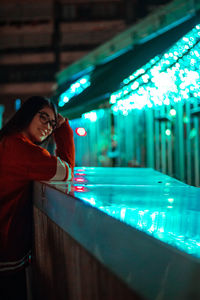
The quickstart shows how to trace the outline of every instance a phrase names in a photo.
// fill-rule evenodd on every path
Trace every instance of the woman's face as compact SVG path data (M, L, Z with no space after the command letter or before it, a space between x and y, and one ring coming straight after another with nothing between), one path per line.
M54 112L50 107L46 106L39 110L39 111L34 117L26 130L24 130L24 134L33 142L40 142L44 141L52 132L54 128L55 130L56 124L56 122Z

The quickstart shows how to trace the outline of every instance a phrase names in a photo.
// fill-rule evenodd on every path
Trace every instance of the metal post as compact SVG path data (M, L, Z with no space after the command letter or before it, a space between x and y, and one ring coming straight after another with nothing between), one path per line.
M159 170L160 172L160 125L159 121L155 120L155 129L154 133L155 145L155 166L156 170ZM156 108L155 111L155 118L159 116L159 112Z
M154 136L153 119L153 111L151 108L145 110L146 120L146 156L147 162L146 166L152 168L154 168Z
M185 180L185 175L184 153L184 137L183 118L183 104L180 102L176 104L176 109L177 113L175 133L175 160L176 168L175 166L176 174L177 178L183 181Z
M200 152L199 146L200 148L199 137L199 120L197 116L195 116L194 119L194 128L196 133L194 139L194 162L195 180L195 186L199 186L200 184L200 162L199 158ZM198 107L198 103L196 102L195 101L194 108L196 108Z
M166 135L165 131L166 129L166 125L165 121L161 121L161 133L160 131L161 137L161 171L164 173L166 173ZM161 112L161 116L164 116L165 114L165 107L167 106L163 105L162 105L160 110Z
M191 160L191 138L190 140L191 124L190 107L190 103L188 100L185 105L186 109L186 116L187 120L186 125L186 167L187 171L186 176L186 181L188 184L192 184L192 175L191 171L192 167Z
M173 165L172 161L173 163L172 156L172 138L174 133L172 131L172 122L170 121L168 122L167 123L167 129L171 130L170 131L170 135L167 136L167 158L166 156L167 162L167 174L171 176L173 176ZM169 107L168 105L166 109L167 111L167 115L169 115L171 108L172 108L170 104Z

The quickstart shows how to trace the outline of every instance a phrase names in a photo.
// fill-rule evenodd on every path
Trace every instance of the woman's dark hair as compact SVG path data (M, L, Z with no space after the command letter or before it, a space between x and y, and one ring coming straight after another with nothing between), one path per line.
M22 104L21 108L20 108L15 114L8 122L0 131L0 140L4 137L10 135L24 131L29 125L34 117L43 107L47 106L51 108L54 112L56 121L57 121L57 109L54 103L51 102L48 98L40 96L33 96L29 98Z

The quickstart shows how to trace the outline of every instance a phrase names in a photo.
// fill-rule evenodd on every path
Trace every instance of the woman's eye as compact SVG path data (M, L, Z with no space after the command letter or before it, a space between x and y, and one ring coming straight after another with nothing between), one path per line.
M48 121L47 117L45 115L41 115L42 122L43 120L44 122Z

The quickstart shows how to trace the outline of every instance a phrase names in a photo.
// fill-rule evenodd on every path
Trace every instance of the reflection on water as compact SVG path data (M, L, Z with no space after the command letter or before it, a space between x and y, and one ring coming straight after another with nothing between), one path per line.
M82 168L75 168L75 176L73 182L67 183L52 183L56 188L72 195L101 211L165 243L194 256L200 259L200 189L189 186L175 179L160 173L152 169L124 168L100 168L84 167Z
M103 186L98 188L91 185L84 193L80 193L77 188L74 194L76 197L86 202L107 214L161 241L179 249L200 259L200 205L198 199L200 199L200 191L196 188L187 187L187 188L178 187L174 190L166 190L153 187L136 187L128 188L112 186L108 187Z

